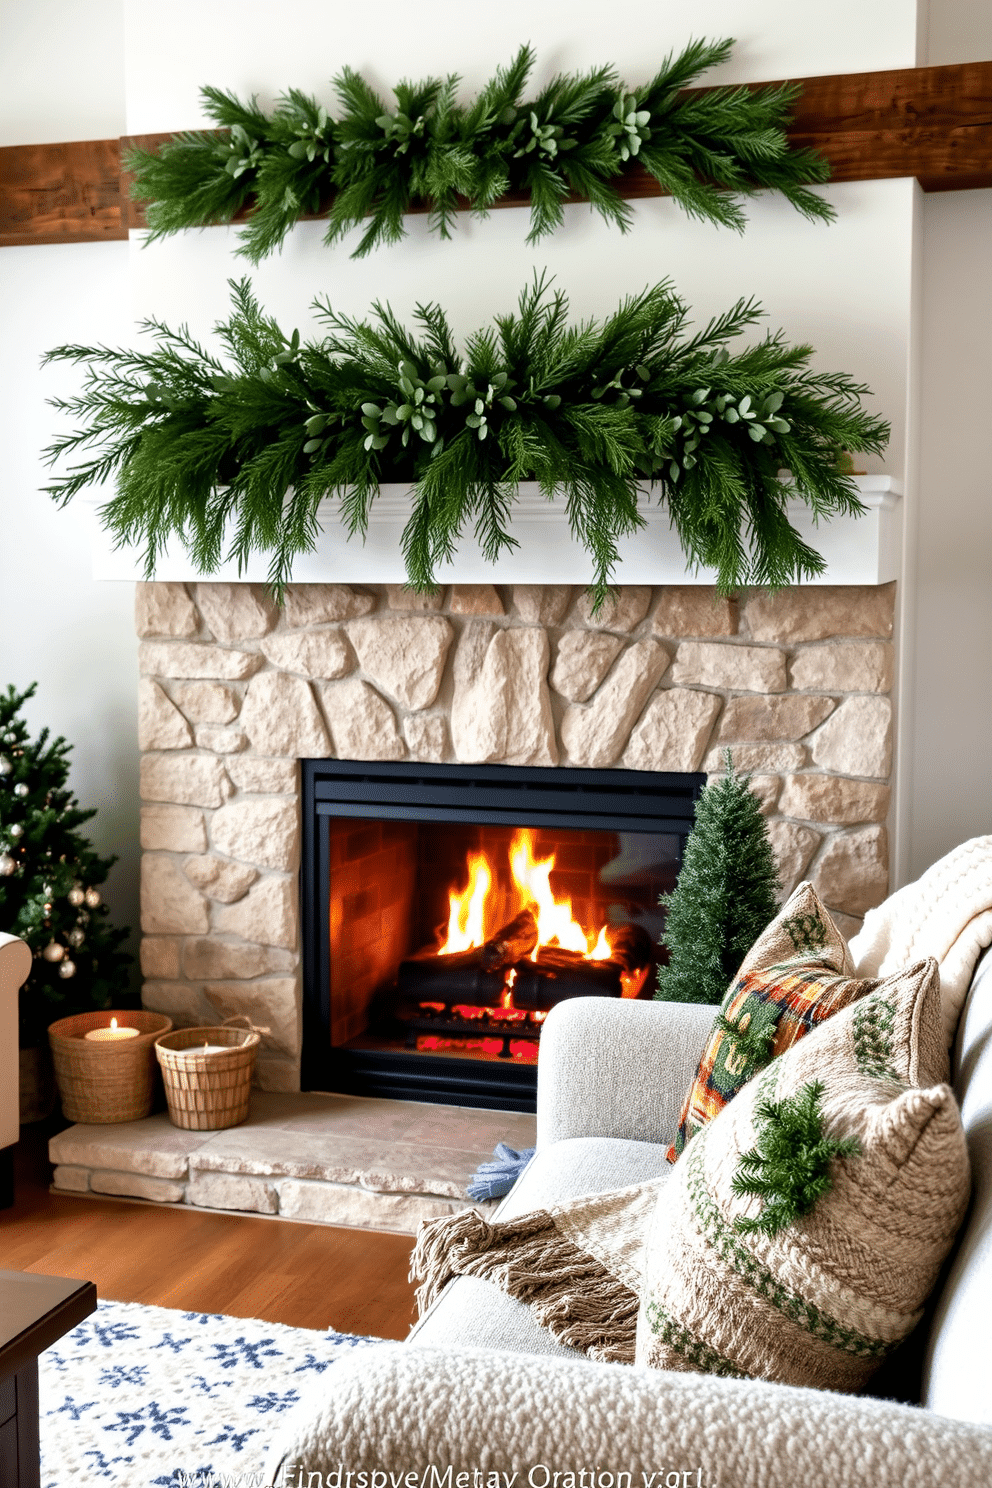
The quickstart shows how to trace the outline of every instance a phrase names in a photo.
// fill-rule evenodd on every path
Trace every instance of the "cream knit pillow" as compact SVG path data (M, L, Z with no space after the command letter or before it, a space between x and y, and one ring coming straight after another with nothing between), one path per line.
M831 1017L759 1073L690 1143L660 1195L650 1240L637 1326L636 1362L666 1369L744 1376L839 1390L857 1390L915 1325L966 1210L970 1178L964 1135L948 1076L936 963L931 958L885 980L873 993Z

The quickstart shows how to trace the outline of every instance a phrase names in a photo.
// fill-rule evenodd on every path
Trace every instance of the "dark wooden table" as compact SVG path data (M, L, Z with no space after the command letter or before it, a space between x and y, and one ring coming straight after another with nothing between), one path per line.
M40 1488L37 1356L96 1309L97 1297L94 1283L66 1278L0 1270L0 1488Z

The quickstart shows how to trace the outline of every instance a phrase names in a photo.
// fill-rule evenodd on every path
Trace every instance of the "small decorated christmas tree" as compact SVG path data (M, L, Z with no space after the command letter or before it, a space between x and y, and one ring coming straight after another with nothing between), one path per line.
M751 945L777 913L778 876L764 818L750 786L751 777L736 775L729 750L726 757L727 776L707 784L697 803L694 826L687 839L681 870L673 893L660 899L669 911L661 942L670 952L669 965L659 967L656 1000L719 1004Z
M97 813L80 809L67 785L70 747L62 736L50 740L47 728L33 742L19 711L37 688L33 685L20 694L11 686L0 697L0 929L25 939L34 954L33 968L20 996L20 1035L22 1047L43 1042L48 1024L72 1013L126 1002L130 959L120 948L129 931L111 926L99 890L115 859L100 857L78 829Z

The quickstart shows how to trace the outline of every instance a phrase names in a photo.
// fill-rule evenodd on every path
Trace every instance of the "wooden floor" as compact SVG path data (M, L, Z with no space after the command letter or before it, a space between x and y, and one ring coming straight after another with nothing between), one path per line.
M15 1206L0 1212L0 1268L68 1276L93 1281L101 1298L248 1317L295 1326L403 1339L414 1319L413 1290L407 1276L412 1239L404 1236L108 1200L55 1196L48 1191L47 1126L25 1127L16 1155Z

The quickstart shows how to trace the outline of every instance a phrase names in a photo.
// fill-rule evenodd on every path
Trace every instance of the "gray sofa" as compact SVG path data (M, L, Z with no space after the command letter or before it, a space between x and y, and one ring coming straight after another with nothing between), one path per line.
M953 1055L953 1079L963 1115L974 1172L974 1197L969 1215L929 1316L869 1397L596 1363L554 1341L525 1307L485 1281L462 1276L449 1285L403 1344L355 1351L289 1420L274 1447L275 1481L297 1482L288 1470L368 1469L416 1474L406 1488L428 1488L432 1468L470 1474L452 1488L496 1488L487 1472L517 1473L516 1488L687 1488L856 1488L977 1488L992 1480L992 951L974 976ZM538 1097L538 1151L496 1215L504 1219L586 1192L624 1186L669 1172L664 1153L713 1016L713 1009L582 998L555 1008L542 1035Z

